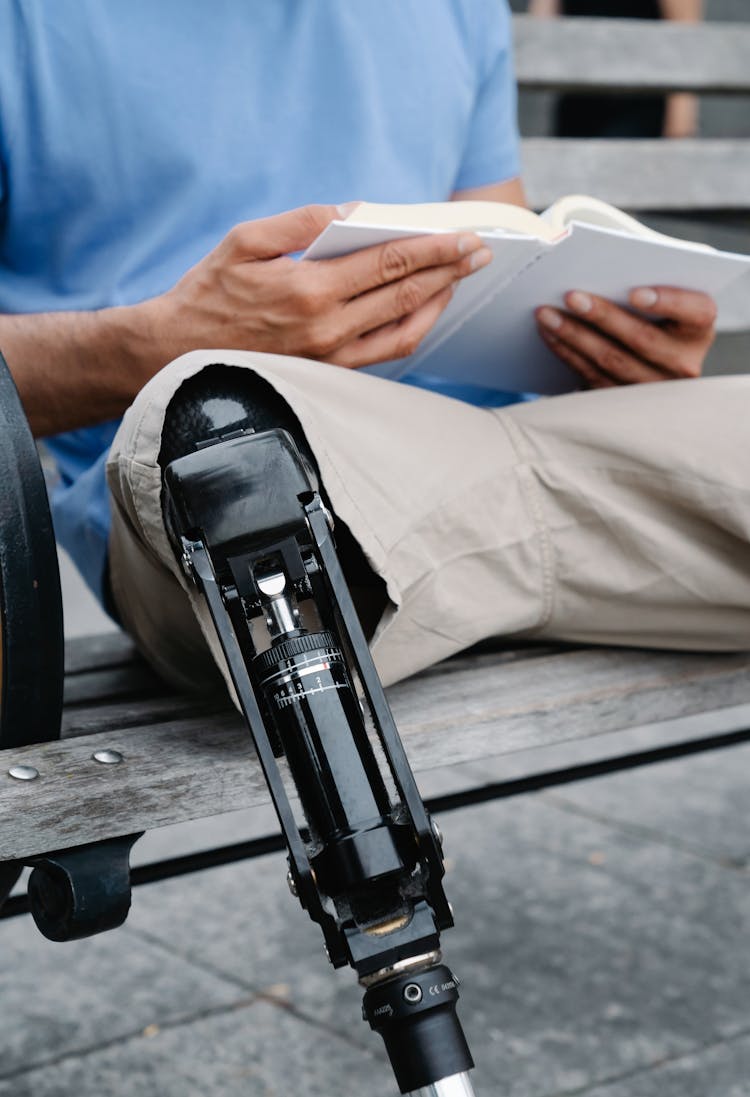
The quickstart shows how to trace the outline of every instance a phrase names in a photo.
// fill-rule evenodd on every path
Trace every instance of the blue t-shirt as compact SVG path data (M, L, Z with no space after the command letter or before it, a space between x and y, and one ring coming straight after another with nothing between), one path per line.
M455 191L509 179L519 174L509 9L502 0L172 0L5 0L0 6L0 312L19 313L89 309L139 302L167 290L238 222L313 202L336 203L357 199L381 202L444 201ZM110 519L103 469L117 423L63 434L49 441L62 477L52 505L56 532L97 594L102 593Z

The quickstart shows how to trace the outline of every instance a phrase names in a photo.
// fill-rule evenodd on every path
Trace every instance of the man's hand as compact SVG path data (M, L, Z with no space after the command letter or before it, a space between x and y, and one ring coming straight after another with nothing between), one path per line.
M454 284L491 260L492 254L475 234L442 234L399 240L330 261L296 262L288 256L307 247L342 210L334 206L310 206L262 220L240 224L168 292L139 304L92 311L0 316L0 345L14 376L35 435L52 434L120 417L149 378L181 353L198 348L243 349L319 358L353 368L406 355L413 351L449 302Z
M305 249L341 211L333 206L309 206L276 216L238 225L170 291L151 303L156 322L153 326L170 341L169 357L183 349L217 346L303 356L353 368L412 354L448 303L456 283L491 260L491 253L474 233L438 234L394 241L332 260L294 261L288 254Z
M637 314L622 308L603 298L575 290L566 296L567 312L546 306L536 312L540 333L547 346L582 377L589 387L595 388L700 376L706 355L715 338L716 305L712 298L702 293L661 286L635 289L630 295L630 302Z

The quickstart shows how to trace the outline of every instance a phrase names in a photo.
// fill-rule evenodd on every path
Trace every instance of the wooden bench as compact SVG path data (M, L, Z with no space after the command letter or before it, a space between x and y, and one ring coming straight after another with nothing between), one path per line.
M750 709L750 654L704 655L613 649L527 647L517 650L487 648L458 657L390 690L390 700L416 773L445 765L507 755L594 737L601 741L603 756L578 766L542 772L441 798L435 806L444 809L491 796L500 796L747 739ZM223 698L196 701L166 690L123 637L114 636L72 642L66 650L65 707L61 740L0 751L0 861L23 861L46 852L201 817L230 812L267 801L267 793L244 727ZM694 91L731 94L750 93L750 27L732 25L689 27L583 20L543 23L517 17L518 70L522 88ZM561 192L585 190L635 210L677 210L688 214L719 209L750 210L750 141L741 140L662 142L588 142L535 139L523 143L531 203L541 207ZM136 871L135 883L279 847L277 836ZM635 752L605 756L620 733L648 725ZM8 777L9 768L20 763L37 769L39 777L26 783ZM93 759L101 749L116 750L124 760L114 766ZM4 906L4 917L25 910L25 898L16 896ZM697 734L684 720L699 714L704 718Z
M708 655L599 648L551 647L497 648L466 653L394 687L388 693L410 759L418 776L433 768L511 756L524 775L473 786L432 800L429 807L437 812L710 749L733 746L750 738L750 654ZM62 740L0 751L0 861L24 861L50 851L263 804L269 799L245 726L223 697L199 700L169 691L135 652L127 637L115 634L70 641L67 645ZM279 834L135 868L132 883L139 884L283 848ZM534 749L595 739L593 760L550 770L534 769ZM41 776L30 783L11 779L7 770L16 764L34 767ZM8 900L1 915L8 918L28 909L25 895ZM102 750L117 751L124 760L118 765L99 764L93 756ZM640 728L635 751L631 734Z

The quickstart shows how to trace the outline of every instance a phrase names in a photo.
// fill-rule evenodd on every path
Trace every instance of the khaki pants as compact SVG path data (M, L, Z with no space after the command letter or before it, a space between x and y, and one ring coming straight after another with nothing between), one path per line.
M159 452L165 409L181 382L209 364L222 363L257 372L289 403L303 427L336 515L345 521L388 590L389 602L371 644L382 679L389 684L490 635L690 649L723 650L750 648L750 376L669 382L574 394L498 410L480 409L428 392L311 361L246 352L196 351L179 358L152 379L127 413L113 445L108 470L113 506L110 564L113 593L124 623L151 662L177 685L194 686L209 679L222 659L204 604L186 582L166 537L161 516Z

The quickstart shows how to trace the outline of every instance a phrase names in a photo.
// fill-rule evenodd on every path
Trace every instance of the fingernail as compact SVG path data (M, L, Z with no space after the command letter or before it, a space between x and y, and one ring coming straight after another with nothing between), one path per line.
M640 308L650 308L657 304L658 300L658 295L657 291L651 288L640 288L633 291L630 298L633 305Z
M556 310L548 307L543 307L537 314L537 319L544 327L553 330L559 330L562 325L562 318Z
M486 266L493 260L493 254L490 248L482 247L471 256L470 263L472 271L477 270Z
M351 201L344 203L338 204L336 208L339 214L340 219L345 220L358 206L362 204L361 201Z
M481 241L479 237L473 234L462 234L458 239L457 247L460 254L464 254L478 250L481 246Z
M581 291L574 291L567 295L566 302L575 312L584 314L590 312L593 306L593 302L590 295Z

